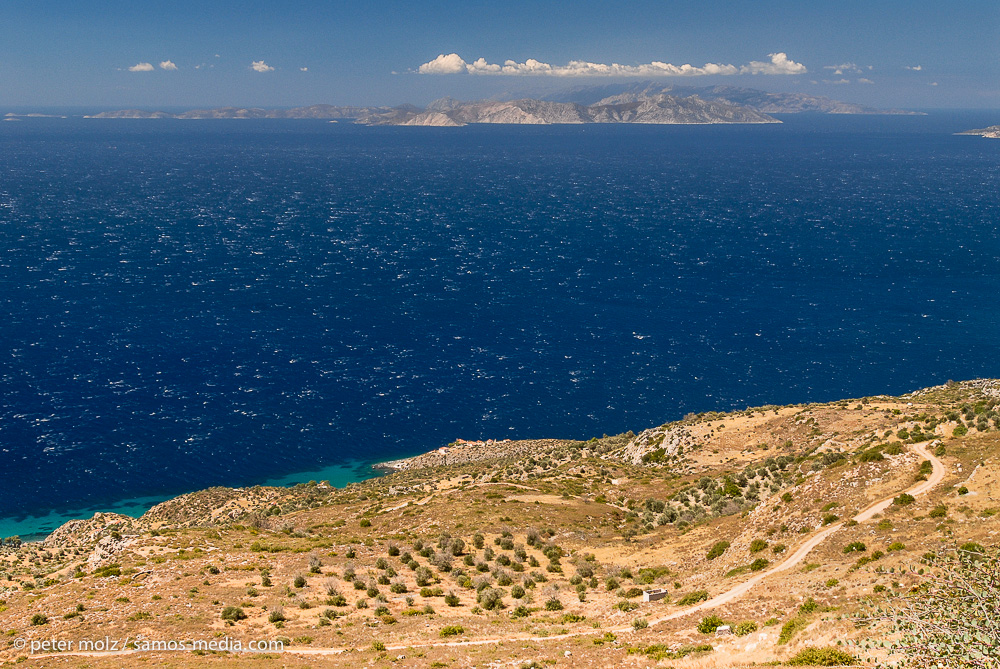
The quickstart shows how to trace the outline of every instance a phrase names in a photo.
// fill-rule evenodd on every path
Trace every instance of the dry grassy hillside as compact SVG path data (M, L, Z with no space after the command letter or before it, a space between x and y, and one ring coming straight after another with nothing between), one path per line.
M0 660L38 666L259 666L496 667L733 666L789 661L807 647L835 647L868 663L874 656L843 642L868 634L850 619L864 601L882 602L907 593L922 577L910 570L925 552L968 542L995 545L1000 469L1000 381L974 381L928 389L900 397L874 397L823 404L761 407L728 414L702 414L642 432L577 442L553 440L460 444L402 465L403 470L339 490L317 482L289 488L210 489L162 503L137 520L107 513L65 525L42 543L0 547ZM896 497L920 480L944 474L940 483L859 523L849 520L876 501ZM125 655L79 655L80 642L105 639L131 651ZM283 651L249 654L233 650L254 640L282 641ZM214 642L205 650L162 650L168 641ZM643 602L643 590L666 589L660 601ZM923 448L944 466L939 473L917 450ZM729 623L736 635L715 636L719 623ZM736 590L730 601L715 606L712 598ZM795 554L814 539L819 543L799 560Z

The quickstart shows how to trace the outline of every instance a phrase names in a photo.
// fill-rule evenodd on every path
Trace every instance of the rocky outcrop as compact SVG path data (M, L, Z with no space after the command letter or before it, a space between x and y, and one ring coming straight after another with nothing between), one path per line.
M618 456L624 461L636 465L640 465L644 463L643 457L663 449L663 457L674 456L690 451L696 444L695 438L688 427L684 425L673 425L673 426L654 428L645 430L632 439L621 452Z
M129 534L137 531L137 519L117 513L96 513L92 518L75 520L70 521L55 529L42 543L48 547L61 547L69 545L83 545L95 542L114 533L120 534Z

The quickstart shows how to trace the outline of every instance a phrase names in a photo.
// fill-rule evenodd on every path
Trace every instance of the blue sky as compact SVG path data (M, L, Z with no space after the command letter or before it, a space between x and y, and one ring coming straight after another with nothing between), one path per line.
M724 84L826 95L842 100L896 107L1000 108L1000 3L995 0L826 2L732 1L611 3L582 0L573 3L517 2L270 2L215 0L158 2L6 1L0 4L0 106L45 106L124 107L287 106L310 104L424 104L444 94L466 99L498 95L530 95L563 88L644 78L682 85ZM685 75L670 74L687 63L692 66Z

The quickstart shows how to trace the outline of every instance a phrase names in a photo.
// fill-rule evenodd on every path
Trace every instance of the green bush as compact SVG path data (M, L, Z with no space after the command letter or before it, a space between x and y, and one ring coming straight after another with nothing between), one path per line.
M769 546L768 542L762 539L756 539L751 542L749 549L751 553L757 553L764 550Z
M882 461L885 459L881 451L877 448L872 448L861 453L858 459L862 462L875 462Z
M893 499L893 504L897 506L906 506L915 502L915 497L907 493L903 493Z
M728 624L723 619L718 616L713 614L705 617L701 619L697 626L698 631L703 634L710 634L714 633L718 627Z
M750 564L751 571L760 571L766 568L770 563L767 559L763 558L758 558Z
M546 611L555 611L562 610L564 607L560 600L555 597L553 597L546 601L545 606Z
M695 604L704 601L708 600L708 592L704 590L697 590L689 593L683 596L677 603L678 605L683 606Z
M809 614L815 612L819 607L818 603L810 596L799 608L799 614Z
M37 613L32 616L31 621L31 626L39 626L47 624L50 621L46 615L39 613Z
M965 436L968 432L968 428L964 425L959 425L954 428L952 435L955 437L960 437Z
M746 636L757 631L758 627L757 623L753 621L744 621L737 623L734 629L734 634L739 637Z
M929 512L928 516L932 518L942 518L947 516L947 508L944 504L940 504L935 507Z
M465 633L464 627L460 625L450 625L441 629L440 633L439 633L441 637L446 637L457 636L461 635Z
M706 555L706 559L710 561L722 555L730 546L730 542L722 540L715 543L711 548Z
M372 524L370 520L366 518L365 518L360 521L359 526L363 528L366 528L371 527Z
M633 628L637 631L648 628L649 624L648 620L644 618L639 618L634 620L632 624Z
M849 653L835 647L827 647L821 648L811 647L802 650L785 663L791 666L843 666L859 664L859 660Z
M808 622L804 617L795 617L786 622L782 627L778 639L778 645L783 645L788 643L797 632L807 626Z
M865 544L859 541L855 541L850 543L843 548L843 553L846 554L853 552L863 552L867 550L867 548Z
M224 620L237 621L242 620L247 618L247 615L242 608L234 606L226 606L221 613L221 618Z

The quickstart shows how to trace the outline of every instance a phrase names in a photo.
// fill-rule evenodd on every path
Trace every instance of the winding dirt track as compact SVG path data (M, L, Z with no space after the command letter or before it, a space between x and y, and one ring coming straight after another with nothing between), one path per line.
M828 527L810 538L782 562L767 571L763 571L725 592L694 606L649 620L649 624L653 625L724 605L741 597L766 578L788 570L800 564L811 551L844 526L844 522L839 522ZM443 647L469 647L520 641L541 642L593 635L593 629L545 637L521 635L446 642L442 641L387 646L386 651L396 651L414 648ZM910 487L906 492L914 496L924 494L943 480L945 473L944 465L934 456L926 450L926 443L912 445L915 452L932 463L934 469L928 479ZM888 497L871 505L852 518L859 523L870 520L873 516L886 510L893 502L894 497ZM293 648L284 649L285 653L314 656L343 654L351 648ZM69 652L44 655L33 655L32 659L47 657L124 655L139 654L138 650L102 652ZM629 626L606 630L614 632L626 632L633 629Z

